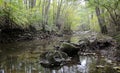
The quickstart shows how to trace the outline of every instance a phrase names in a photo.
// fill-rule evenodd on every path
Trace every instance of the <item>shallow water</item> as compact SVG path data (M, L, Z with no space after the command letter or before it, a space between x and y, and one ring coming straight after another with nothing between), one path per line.
M6 44L0 44L0 73L118 73L113 70L108 65L104 60L104 59L101 58L97 56L79 56L75 58L72 59L71 63L69 63L69 64L59 68L53 69L55 70L44 68L39 64L39 57L41 53L47 50L53 50L54 47L52 46L56 45L60 45L62 43L58 42L62 40L73 40L73 38L71 39L71 37L69 36L67 36L63 38L57 38L45 40L41 40L37 39L39 40L27 41L14 43ZM98 65L102 65L102 64L107 66L103 69L97 69L96 66ZM75 38L74 42L76 40ZM109 69L111 70L108 70Z

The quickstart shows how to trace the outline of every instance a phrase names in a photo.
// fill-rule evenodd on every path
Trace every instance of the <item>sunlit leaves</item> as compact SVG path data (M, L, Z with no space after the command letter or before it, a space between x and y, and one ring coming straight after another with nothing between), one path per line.
M0 10L3 5L3 0L1 0L0 3Z
M60 3L62 1L60 13L58 20L60 22L58 22L64 30L64 27L71 27L73 29L77 29L78 26L83 25L88 25L88 27L90 23L90 26L95 25L97 21L96 22L96 17L95 17L92 19L89 18L89 16L93 13L95 16L94 6L98 5L98 2L95 1L101 1L99 3L100 5L104 5L108 6L110 3L111 5L115 4L115 1L119 1L117 0L114 1L108 0L103 1L99 0L89 0L89 3L84 1L85 0L51 0L50 7L48 13L47 12L48 17L47 24L45 24L45 27L49 30L51 30L55 28L56 30L56 25L55 20L56 22L56 16L58 12L57 11L59 7L58 6ZM10 18L14 20L15 23L22 26L26 26L30 24L31 25L40 25L41 28L42 22L46 19L43 16L43 12L45 12L47 4L48 4L47 0L36 0L34 3L29 0L1 0L0 3L0 7L5 8L5 9L10 11L8 11L10 14ZM0 10L0 16L4 15L4 14L3 10ZM33 4L31 3L35 4L34 6L30 7L30 4ZM91 5L93 7L87 8L87 7ZM6 9L5 6L4 1L5 3L6 1ZM82 5L83 2L86 6ZM98 26L94 26L96 27L97 30L98 28ZM43 4L44 6L44 7L42 6ZM112 2L113 4L111 4Z

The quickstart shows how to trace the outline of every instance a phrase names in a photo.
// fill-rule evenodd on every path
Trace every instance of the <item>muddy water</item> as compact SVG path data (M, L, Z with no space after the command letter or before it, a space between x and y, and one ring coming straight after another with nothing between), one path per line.
M67 36L63 38L58 38L43 40L35 39L37 40L29 41L19 42L7 44L0 44L0 73L118 73L116 72L110 68L110 66L104 61L105 60L97 56L79 56L75 58L73 58L73 61L67 65L63 66L64 67L57 68L53 70L51 69L43 68L39 63L39 57L41 53L47 50L53 50L54 47L52 46L56 45L60 45L61 43L58 41L65 40L71 40L75 41L76 39L75 40L69 36ZM102 64L106 66L104 69L100 69L103 67L97 68L97 66L102 65Z

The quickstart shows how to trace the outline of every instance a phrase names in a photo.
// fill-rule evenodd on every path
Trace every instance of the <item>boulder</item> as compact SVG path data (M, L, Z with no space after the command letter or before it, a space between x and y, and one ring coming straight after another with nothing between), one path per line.
M43 53L40 55L40 62L41 66L45 67L46 68L52 68L52 69L60 67L64 65L65 63L66 62L70 60L67 54L63 52L59 51L47 51Z
M64 52L68 54L68 56L73 57L76 55L77 55L78 51L80 50L79 47L78 47L74 44L73 43L63 42L60 48L60 51Z
M78 40L80 41L76 42L72 42L74 41L66 42L62 42L62 44L59 48L59 50L68 54L68 56L73 57L78 54L81 55L83 53L87 53L85 52L90 53L94 52L99 51L98 55L100 53L101 55L106 57L110 59L112 59L114 56L113 52L117 49L114 49L117 47L117 43L116 42L112 37L108 36L98 33L94 33L88 34L89 33L85 34L84 33L84 37L81 35L82 36L78 35L80 36ZM119 52L118 52L115 56L117 61L118 61L120 60L119 58L119 54L118 56Z
M108 49L114 47L116 47L116 42L112 37L108 36L98 33L93 33L95 34L92 33L90 34L84 38L80 39L78 43L79 43L79 45L81 48L82 49L97 50Z

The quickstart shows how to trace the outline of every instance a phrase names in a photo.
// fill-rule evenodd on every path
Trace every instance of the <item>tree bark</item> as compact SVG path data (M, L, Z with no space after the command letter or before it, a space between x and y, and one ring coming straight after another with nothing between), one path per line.
M95 11L96 9L96 13L98 20L101 30L101 33L106 34L107 34L108 30L107 32L107 26L106 28L104 17L103 17L100 15L104 12L103 11L102 12L98 6L96 6Z
M44 20L45 16L44 18L45 13L44 15L45 9L45 0L43 0L42 9L42 31L45 31L45 25L44 21L45 19Z
M55 25L56 23L56 28L57 26L58 30L62 29L60 28L61 26L62 25L58 23L59 18L62 5L63 0L60 0L58 3L57 11Z
M29 0L29 8L33 8L36 4L36 0Z
M44 0L42 6L42 31L46 32L44 31L46 31L45 26L48 25L48 19L49 11L51 0ZM46 6L46 4L47 4L47 5Z
M48 23L48 17L49 13L48 15L49 11L51 0L50 0L48 1L47 2L47 6L45 8L45 25L49 24Z

